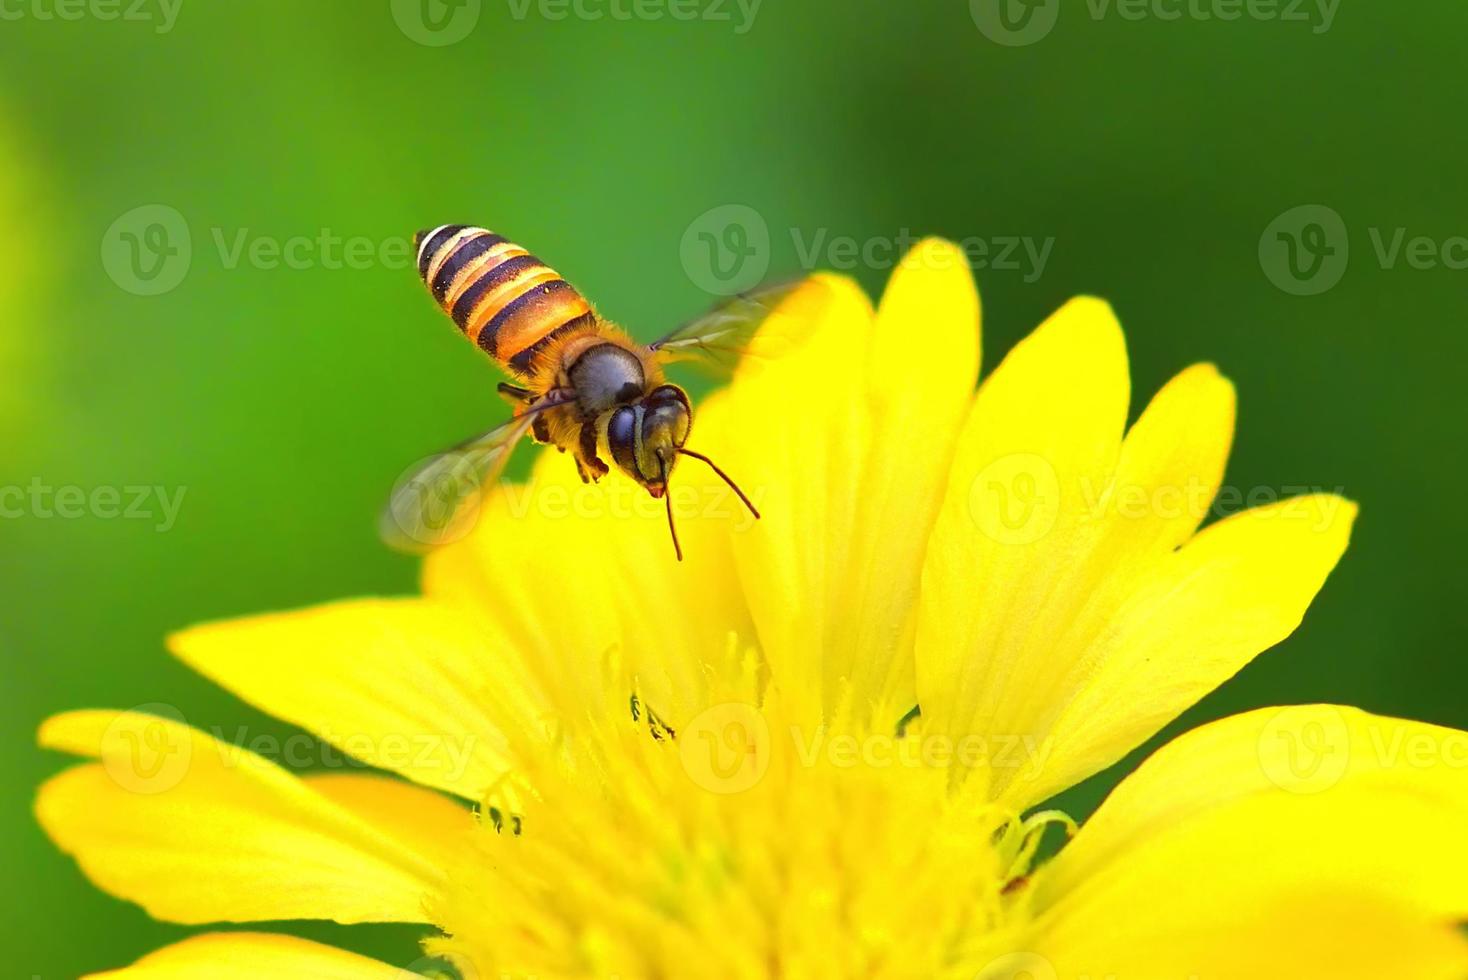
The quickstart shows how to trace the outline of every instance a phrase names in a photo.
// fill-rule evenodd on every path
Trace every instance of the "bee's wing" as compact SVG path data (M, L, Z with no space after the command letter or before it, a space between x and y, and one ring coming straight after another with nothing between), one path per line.
M513 419L477 437L416 464L399 479L379 520L379 530L383 541L396 550L419 554L463 537L471 531L477 519L482 488L494 482L502 472L516 444L530 431L536 413L570 401L570 393L553 392Z
M689 358L700 360L704 365L732 371L742 357L764 358L778 355L798 341L797 329L812 318L785 317L781 313L781 305L804 287L814 288L820 280L804 277L766 286L724 300L705 314L681 326L668 335L649 345L648 350L665 361ZM771 319L790 320L790 324L772 324L779 329L761 330Z

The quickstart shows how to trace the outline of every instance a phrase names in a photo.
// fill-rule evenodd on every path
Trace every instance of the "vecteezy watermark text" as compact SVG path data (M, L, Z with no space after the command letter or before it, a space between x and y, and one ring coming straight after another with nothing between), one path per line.
M1193 478L1181 482L1145 485L1109 478L1102 480L1083 479L1077 484L1063 486L1057 468L1043 455L1032 453L1006 453L983 467L970 482L967 510L984 535L1003 545L1030 545L1048 536L1065 513L1084 515L1086 520L1110 520L1143 522L1226 517L1247 509L1259 519L1306 522L1310 530L1320 533L1332 528L1343 505L1345 488L1298 485L1239 487Z
M962 735L927 734L902 737L896 734L872 734L861 737L849 734L828 734L822 727L807 735L798 727L792 727L790 732L800 764L812 768L823 760L834 768L847 769L859 766L875 769L906 768L1019 769L1037 772L1042 769L1053 748L1049 740L1033 735Z
M282 737L268 733L252 733L247 726L237 726L232 732L213 725L210 730L224 764L231 767L237 765L244 753L273 761L292 770L362 768L372 766L394 770L409 769L419 772L432 772L451 782L461 778L471 763L478 744L471 734L460 739L445 734L424 731L409 733L346 733L325 729L319 738L312 735L298 734Z
M329 270L407 269L413 265L414 251L409 236L374 237L362 234L348 234L325 228L284 235L262 233L247 227L228 228L215 225L202 240L212 247L212 260L228 272L243 268L265 271L322 269ZM187 219L176 209L162 203L136 207L117 218L102 236L101 257L104 269L117 286L135 295L150 296L170 292L183 282L201 251L208 257L210 249L196 249L194 233Z
M790 233L801 267L809 271L820 268L842 271L864 268L884 270L892 268L921 240L905 227L892 237L877 236L861 239L846 235L831 236L828 229L816 229L807 236L801 228L791 228ZM1043 275L1056 241L1054 237L1037 238L1018 235L997 235L990 237L970 236L957 240L956 244L971 268L1020 273L1025 283L1033 283Z
M232 769L257 766L263 760L293 771L381 768L432 775L440 782L456 783L469 771L480 744L476 734L457 735L425 729L414 731L343 731L325 727L318 735L298 733L283 736L239 726L230 731L215 725L208 733L190 728L182 712L173 705L151 702L118 714L104 730L101 745L104 764L110 776L124 789L146 795L165 793L181 785L196 767Z
M1324 34L1333 26L1341 0L1086 0L1085 9L1091 20L1097 22L1111 18L1128 22L1154 21L1229 22L1245 21L1279 23L1306 27L1314 34ZM970 13L975 24L988 39L1005 46L1020 47L1038 43L1051 33L1060 18L1061 0L970 0ZM1068 9L1077 9L1081 6L1067 4Z
M174 526L187 489L183 486L171 488L159 485L102 485L89 488L73 484L56 486L34 477L26 484L0 485L0 519L10 520L28 517L41 520L78 520L83 518L135 520L153 520L156 532L167 532Z
M282 238L255 234L248 228L232 229L214 228L210 232L223 268L233 270L244 264L249 267L268 271L281 268L298 270L320 268L333 271L342 269L361 270L378 267L404 270L412 264L413 252L410 240L404 236L390 236L380 240L361 235L343 236L329 229Z
M706 210L687 226L680 244L680 257L685 270L694 284L713 295L735 295L754 287L764 280L771 262L772 238L770 227L758 210L742 204L726 204ZM905 227L893 234L860 237L833 233L831 229L790 227L786 230L800 268L805 271L829 270L848 271L858 269L887 270L895 267L922 238ZM1019 274L1027 284L1042 278L1056 245L1056 237L1013 234L969 235L956 241L969 268ZM931 261L948 261L946 252Z
M736 35L744 35L751 30L763 0L505 0L514 20L524 20L533 14L548 21L580 20L591 21L604 20L654 22L666 20L683 22L730 23Z
M731 24L736 35L745 35L751 30L763 0L496 0L504 3L511 20L524 21L534 18L551 22L569 21L662 22ZM401 32L411 40L424 46L441 47L458 43L469 37L478 26L484 10L484 0L391 0L392 16Z
M677 523L718 521L735 534L751 530L756 519L727 485L674 484L663 499L656 499L631 481L615 480L578 485L501 480L498 485L504 504L503 516L517 521L533 517L544 520L649 520L661 523L670 509ZM436 492L404 493L421 471L427 458L406 469L394 485L393 508L389 511L390 531L420 545L445 544L465 538L477 525L485 499L475 474L467 471L457 484L438 488ZM744 488L757 509L763 502L769 489L761 484Z
M30 20L40 22L95 20L153 23L157 34L168 34L176 24L182 0L0 0L0 21L17 21Z
M788 753L789 760L803 768L857 769L1010 770L1019 778L1033 778L1042 772L1054 746L1048 737L1035 734L866 733L861 735L793 725L787 729L772 725L761 710L750 703L726 702L706 708L680 729L678 736L679 759L688 777L703 789L723 795L746 791L760 782L776 753Z

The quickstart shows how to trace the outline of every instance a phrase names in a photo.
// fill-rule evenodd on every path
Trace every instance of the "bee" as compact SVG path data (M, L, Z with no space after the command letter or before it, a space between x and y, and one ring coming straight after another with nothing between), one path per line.
M665 379L663 366L682 357L700 357L713 362L742 354L769 312L801 284L791 282L732 299L651 344L639 344L617 325L600 316L578 290L524 248L482 227L444 225L415 235L418 273L435 301L469 341L495 361L511 378L497 387L512 406L511 420L423 462L399 480L380 523L384 539L399 550L422 551L466 534L471 501L500 475L514 447L526 436L571 455L583 482L596 482L611 471L604 457L656 499L664 499L676 556L682 559L668 487L678 458L687 456L707 464L759 519L758 510L733 480L707 456L686 447L694 417L686 391Z

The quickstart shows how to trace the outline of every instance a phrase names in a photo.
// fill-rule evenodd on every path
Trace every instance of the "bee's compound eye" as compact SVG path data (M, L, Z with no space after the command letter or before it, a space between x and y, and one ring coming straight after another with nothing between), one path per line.
M691 424L691 412L687 397L682 390L672 385L662 385L650 392L644 403L647 409L647 417L644 425L650 430L655 427L664 427L671 435L674 445L680 447L686 442ZM650 438L650 432L645 430L644 439Z
M629 407L622 407L613 412L608 424L608 441L613 445L622 444L631 445L634 439L635 425L635 411Z
M637 411L631 407L622 407L613 412L608 422L607 431L607 443L615 462L629 473L636 473L635 450Z
M687 397L681 389L673 385L660 385L649 392L646 399L650 406L660 407L664 405L681 405L685 410L689 408Z

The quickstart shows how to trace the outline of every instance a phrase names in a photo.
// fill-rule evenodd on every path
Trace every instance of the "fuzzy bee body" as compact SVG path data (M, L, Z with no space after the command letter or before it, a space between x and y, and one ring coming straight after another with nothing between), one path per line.
M446 224L415 235L418 273L436 303L468 339L516 380L498 387L514 407L514 417L502 426L424 462L396 487L382 523L385 538L404 550L423 550L463 533L463 504L500 473L513 445L527 434L573 455L583 481L595 481L610 471L602 453L655 498L664 497L674 465L679 456L693 456L712 466L754 511L753 505L708 458L684 448L692 423L691 407L683 389L665 382L661 365L675 357L739 351L760 321L749 311L769 309L764 303L740 298L652 344L638 344L616 325L600 317L576 288L524 248L482 227Z

